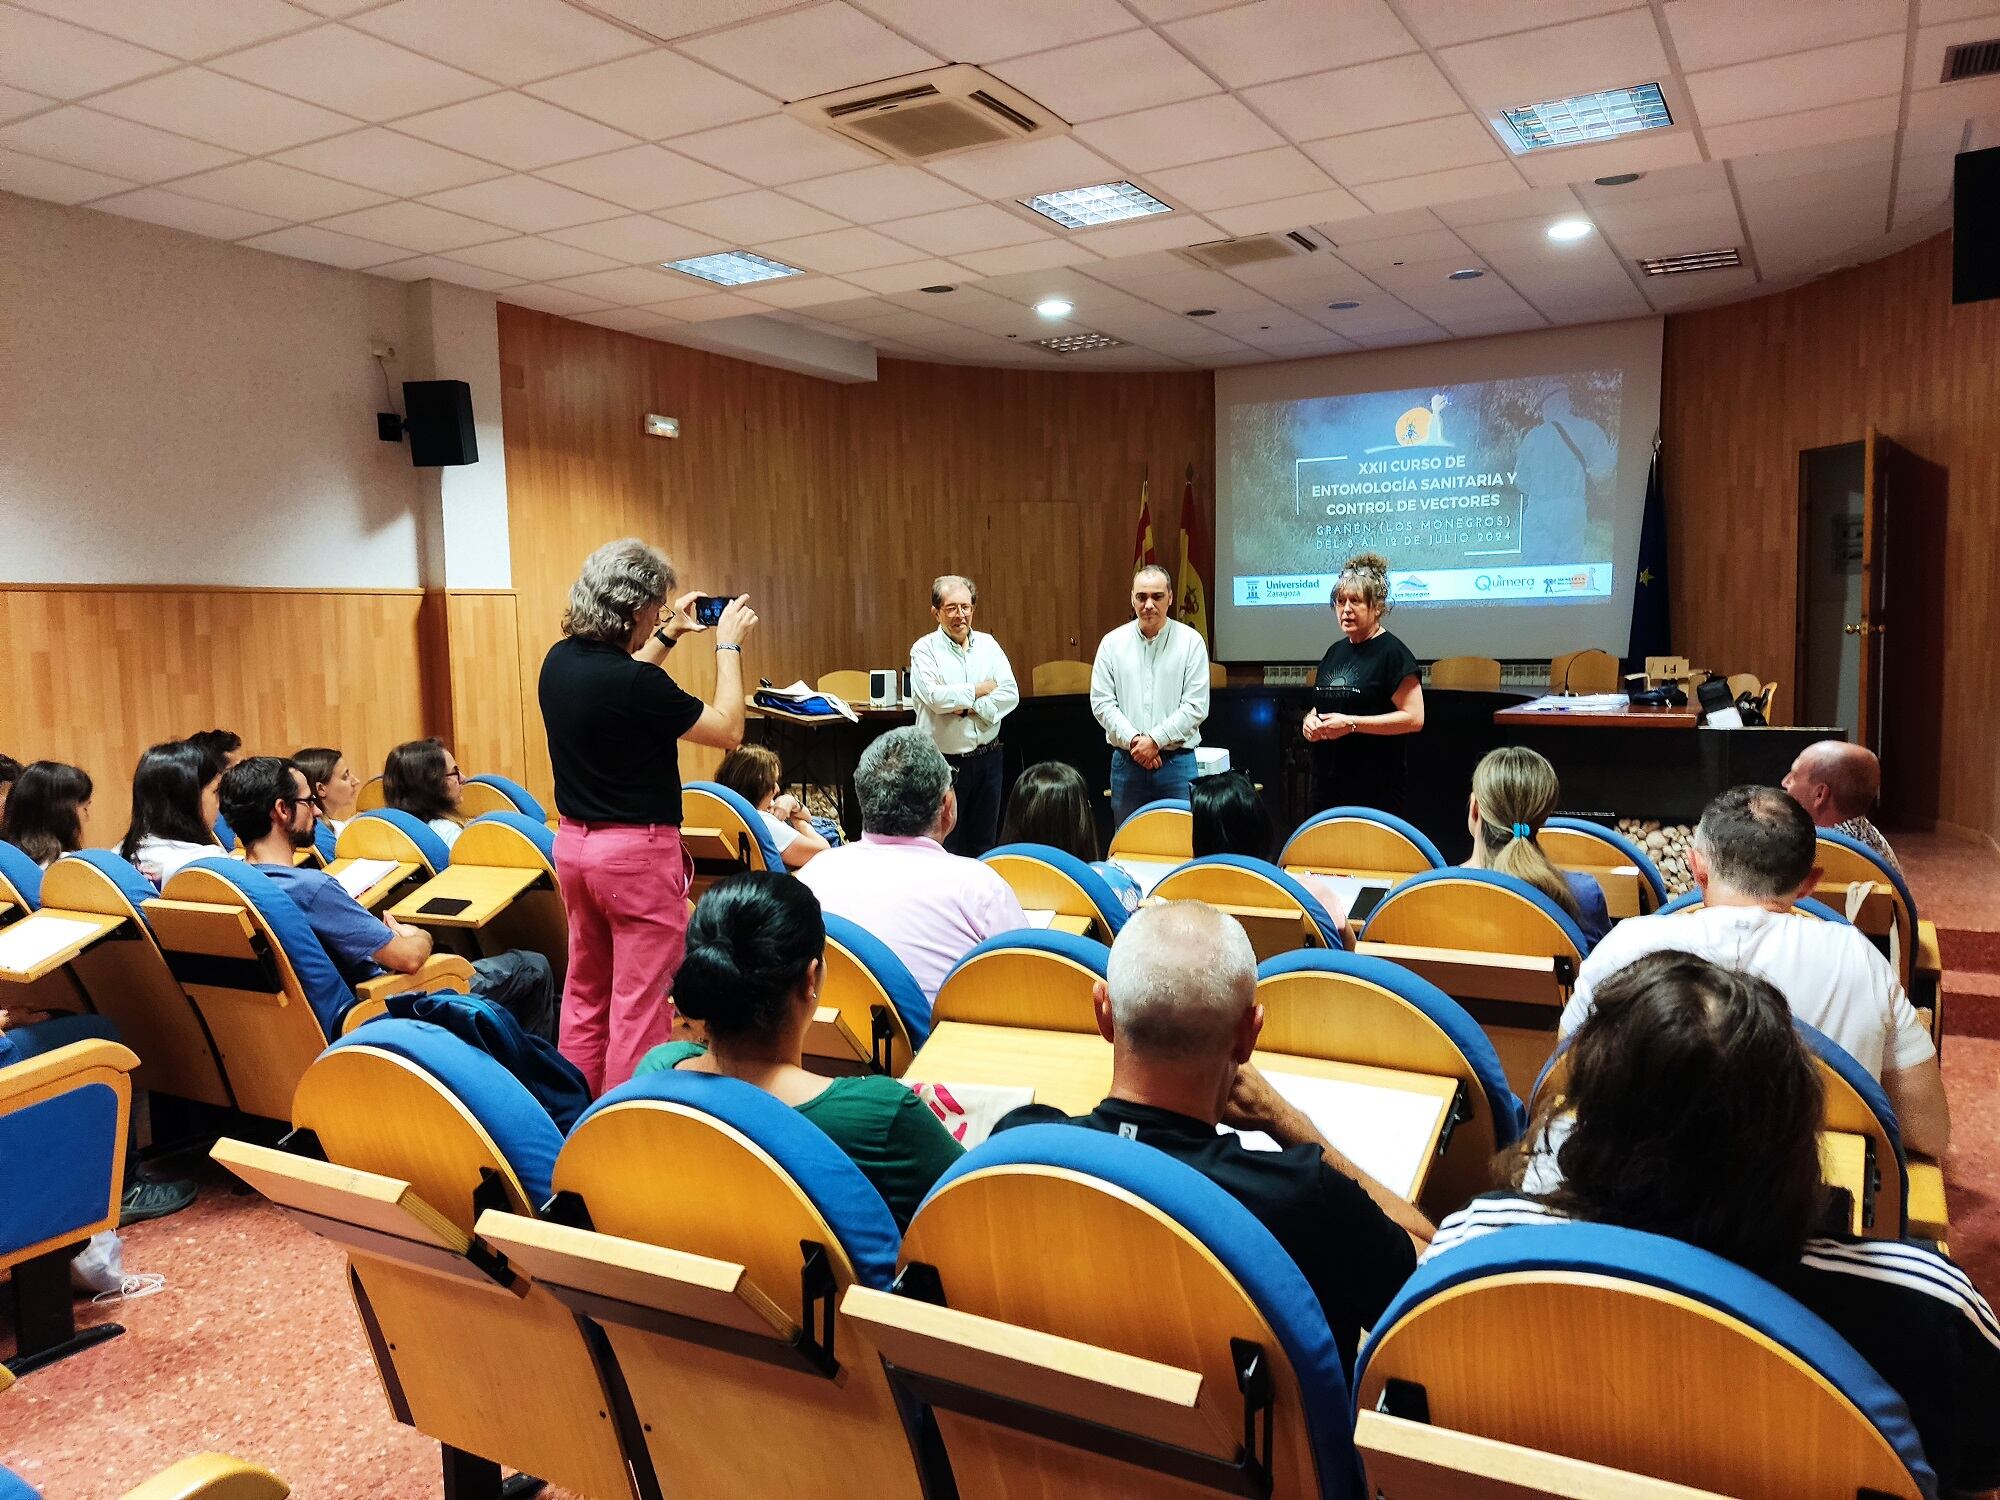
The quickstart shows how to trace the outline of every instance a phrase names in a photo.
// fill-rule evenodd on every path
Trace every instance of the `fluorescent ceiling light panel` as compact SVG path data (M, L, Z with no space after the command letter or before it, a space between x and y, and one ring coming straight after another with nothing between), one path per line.
M724 287L733 287L804 274L802 270L746 251L734 250L661 263L664 268L680 272Z
M1048 338L1034 341L1036 345L1056 354L1061 355L1118 347L1124 342L1095 331Z
M1081 229L1172 212L1171 207L1129 182L1120 181L1053 192L1019 200L1023 205L1069 229Z
M1673 122L1658 82L1607 90L1502 109L1496 120L1516 154L1610 140L1633 133L1669 127Z

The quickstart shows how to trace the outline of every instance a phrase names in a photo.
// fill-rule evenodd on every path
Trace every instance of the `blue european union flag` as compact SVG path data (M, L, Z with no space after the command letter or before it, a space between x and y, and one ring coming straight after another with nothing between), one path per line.
M1627 673L1644 672L1646 657L1671 654L1671 632L1666 537L1661 456L1656 445L1649 471L1638 554L1628 651L1622 670Z

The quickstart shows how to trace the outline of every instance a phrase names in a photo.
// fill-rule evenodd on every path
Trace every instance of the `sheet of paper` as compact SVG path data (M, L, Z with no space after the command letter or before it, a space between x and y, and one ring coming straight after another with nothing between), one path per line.
M1446 1102L1435 1097L1384 1086L1312 1076L1271 1072L1264 1076L1281 1095L1307 1115L1325 1138L1371 1177L1402 1196L1409 1197L1425 1163L1427 1148ZM1237 1132L1248 1149L1277 1150L1279 1144L1263 1132Z
M1630 707L1629 698L1622 692L1571 695L1549 694L1514 706L1512 711L1525 712L1620 712Z
M336 879L348 894L358 900L363 893L378 883L397 867L394 861L375 859L356 859L334 875Z
M1024 914L1028 920L1030 927L1040 929L1050 928L1057 914L1053 910L1037 909L1024 909Z
M1148 860L1129 856L1114 856L1110 862L1131 876L1139 886L1142 897L1150 895L1154 886L1167 874L1179 866L1177 862Z
M16 973L25 973L52 956L88 938L99 930L96 924L44 913L35 913L0 930L0 970Z
M956 1140L969 1149L985 1140L999 1120L1012 1110L1034 1101L1034 1091L1027 1087L919 1082L911 1087Z

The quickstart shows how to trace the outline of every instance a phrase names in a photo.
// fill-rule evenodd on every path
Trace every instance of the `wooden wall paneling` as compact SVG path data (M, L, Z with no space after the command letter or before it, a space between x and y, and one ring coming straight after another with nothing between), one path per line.
M763 621L746 654L746 676L785 682L839 668L904 664L910 642L930 627L928 584L941 571L967 572L981 584L982 626L1000 635L1018 671L1049 658L1092 655L1100 633L1124 618L1140 479L1151 470L1156 531L1163 557L1174 562L1183 469L1197 465L1197 493L1213 521L1213 384L1207 373L1138 374L986 369L883 360L875 383L839 385L501 304L503 411L524 704L524 767L537 794L549 793L546 745L534 699L538 671L583 558L602 541L635 533L665 548L689 589L749 591ZM691 692L711 691L714 657L697 636L678 648L670 669ZM683 436L669 441L642 435L646 412L679 417ZM684 750L683 774L706 772L715 755Z
M525 770L520 642L518 636L516 597L511 591L449 590L445 599L448 624L448 659L453 751L468 774L493 772L519 778Z
M1949 470L1948 537L1934 574L1946 600L1944 685L1937 708L1943 757L1938 813L1944 821L2000 840L2000 758L1993 753L1991 729L2000 711L2000 419L2000 302L1950 305L1950 235L1940 235L1895 255L1774 295L1667 320L1662 418L1676 651L1722 672L1757 670L1768 679L1790 669L1797 590L1798 451L1860 439L1871 424L1912 452ZM1789 683L1781 684L1781 709L1798 701Z
M339 745L364 775L372 774L393 744L421 733L424 719L419 640L420 590L312 591L150 587L0 585L0 634L9 668L8 691L0 694L0 748L24 761L45 757L82 765L95 780L89 842L100 847L117 841L128 822L131 772L145 746L209 727L234 728L252 753L288 753L309 744Z

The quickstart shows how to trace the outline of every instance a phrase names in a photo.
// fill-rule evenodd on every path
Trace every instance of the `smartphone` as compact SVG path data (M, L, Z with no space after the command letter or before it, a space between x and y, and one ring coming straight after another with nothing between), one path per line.
M437 897L431 899L418 908L419 915L454 916L466 910L471 904L470 899L445 897Z
M730 596L698 596L693 604L692 613L696 623L704 627L712 628L718 624L726 608L731 601Z

